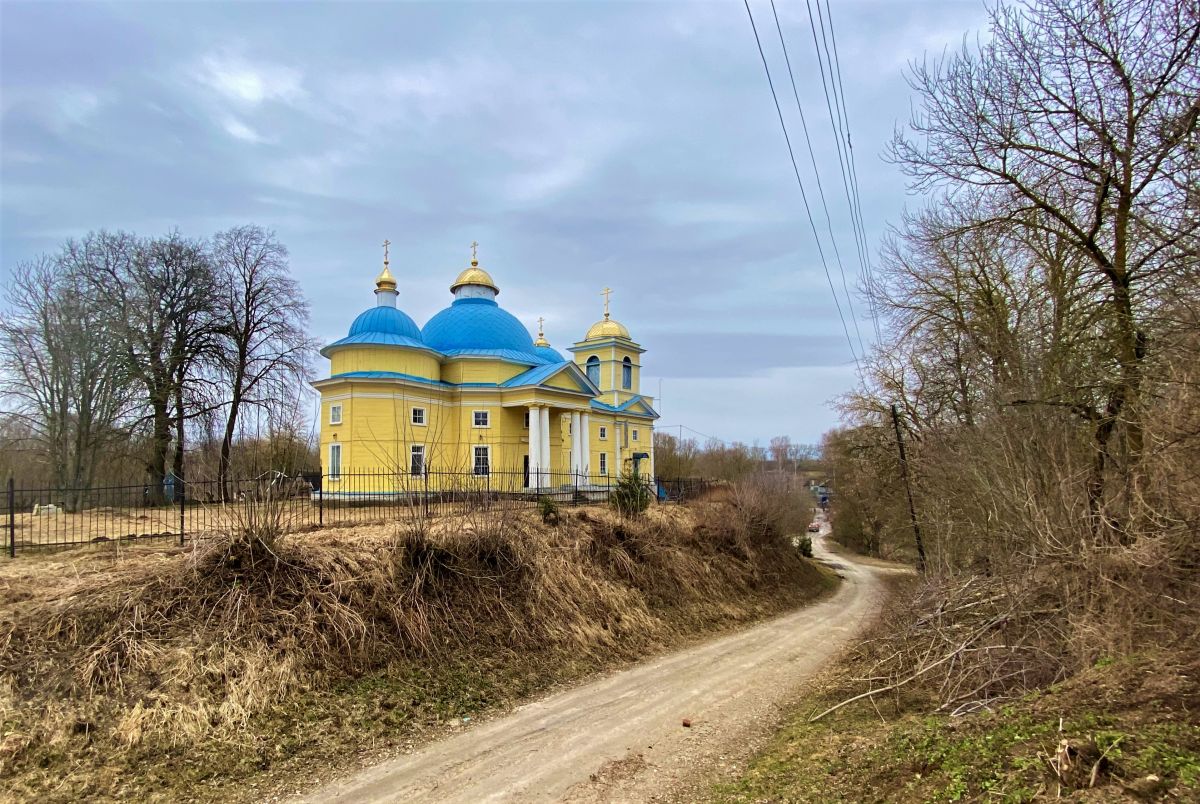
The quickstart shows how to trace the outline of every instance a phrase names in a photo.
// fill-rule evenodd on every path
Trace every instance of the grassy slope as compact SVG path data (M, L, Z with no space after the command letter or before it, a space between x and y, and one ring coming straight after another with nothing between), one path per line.
M830 577L785 547L786 540L746 532L723 503L697 512L662 510L637 526L623 525L604 512L575 515L551 529L527 516L503 523L510 533L461 531L412 539L387 532L322 533L322 541L295 544L290 571L269 576L270 589L247 588L265 579L230 573L227 557L198 574L187 556L155 553L140 566L119 563L43 591L10 584L2 619L5 653L0 700L0 773L6 798L47 801L112 798L218 800L261 798L401 750L541 691L797 605L830 589ZM331 641L328 650L306 644L318 637ZM231 589L242 595L232 619ZM354 654L342 665L335 658L342 649ZM405 594L400 604L379 597Z
M851 663L834 669L789 715L787 723L749 765L739 780L714 787L711 799L720 802L836 802L1026 801L1055 798L1092 801L1155 800L1200 801L1200 658L1160 653L1118 661L1106 660L1068 680L989 710L957 717L924 714L927 701L918 694L893 694L852 704L813 724L808 718L864 689L849 678L862 671Z

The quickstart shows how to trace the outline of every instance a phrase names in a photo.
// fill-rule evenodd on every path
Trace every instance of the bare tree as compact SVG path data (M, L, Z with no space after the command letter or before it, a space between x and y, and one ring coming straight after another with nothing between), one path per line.
M92 260L126 260L128 244L122 240L89 240L69 244L57 258L44 257L15 269L6 293L8 312L0 322L0 368L3 372L3 388L42 445L50 464L53 483L64 492L63 502L70 510L77 508L86 490L92 485L103 449L117 440L130 398L126 369L110 339L105 337L100 316L80 293Z
M175 469L182 476L183 421L195 411L189 411L186 396L189 384L198 376L199 362L214 344L216 286L211 266L202 244L174 234L152 241L134 241L127 259L93 265L88 274L90 293L105 319L110 335L119 343L129 373L142 388L142 399L151 428L151 443L147 466L149 499L160 502L173 438L176 450ZM126 235L101 233L92 237L97 242L132 239Z
M219 364L229 396L218 467L218 484L223 498L229 497L228 480L232 449L240 418L247 407L265 408L281 399L286 399L291 386L309 376L314 344L307 335L308 305L295 281L290 276L286 248L270 233L257 226L239 226L218 234L213 239L211 249L213 263L223 287L220 299L221 341Z
M1188 205L1189 188L1175 177L1194 171L1197 158L1195 140L1200 113L1200 27L1196 3L1189 0L1049 0L991 8L992 39L975 50L968 49L914 69L910 81L924 103L911 123L912 134L897 133L891 155L914 178L916 188L937 191L951 201L966 191L986 195L984 225L1000 222L1054 238L1077 253L1086 269L1081 282L1100 281L1105 291L1098 303L1104 355L1115 367L1093 408L1072 400L1044 399L1026 401L1067 406L1091 425L1096 458L1088 485L1094 517L1120 530L1120 523L1102 509L1106 473L1116 467L1123 481L1133 482L1143 443L1140 403L1154 293L1178 280L1181 262L1191 259L1199 220ZM1120 437L1121 452L1114 451L1113 437Z
M785 435L772 437L769 444L769 451L772 458L776 463L776 468L782 471L789 459L792 445L789 437Z

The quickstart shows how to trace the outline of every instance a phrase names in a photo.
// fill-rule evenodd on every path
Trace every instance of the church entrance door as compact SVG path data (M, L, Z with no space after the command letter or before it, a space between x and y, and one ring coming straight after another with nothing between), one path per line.
M527 454L523 456L523 488L530 488L530 474L529 457Z

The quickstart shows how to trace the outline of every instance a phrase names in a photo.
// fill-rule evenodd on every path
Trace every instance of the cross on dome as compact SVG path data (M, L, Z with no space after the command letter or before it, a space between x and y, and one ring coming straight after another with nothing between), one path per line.
M397 283L389 268L389 252L390 240L386 239L382 244L384 251L383 269L376 278L376 294L392 294L389 296L378 296L380 305L395 306Z
M451 286L450 291L455 294L456 299L468 297L493 299L498 294L499 290L489 273L480 267L477 257L478 242L474 240L471 244L472 256L470 266L462 271Z
M594 340L612 337L630 339L629 331L619 322L611 318L610 309L610 298L613 290L606 286L600 293L604 298L604 318L592 326L588 331L585 340Z

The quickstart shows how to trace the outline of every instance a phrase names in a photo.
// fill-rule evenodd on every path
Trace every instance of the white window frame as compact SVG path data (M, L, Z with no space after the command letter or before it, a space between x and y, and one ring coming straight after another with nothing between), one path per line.
M600 452L599 455L599 474L602 476L608 476L607 453Z
M423 407L412 407L410 415L410 421L413 426L427 426L427 410ZM419 413L420 421L416 421Z
M589 380L597 386L599 386L601 381L600 379L602 362L597 355L590 355L585 361L585 374ZM595 367L595 375L593 378L590 368Z
M639 439L639 430L637 429L632 429L632 440L634 441L638 441Z
M416 476L424 476L426 472L425 451L425 445L421 444L415 444L410 446L410 466L409 464L410 474ZM416 472L412 472L413 464L413 459L420 454L420 471Z
M340 480L341 476L342 462L342 443L334 442L329 445L328 451L329 463L327 475L330 480Z
M343 421L343 405L340 403L331 403L329 409L329 423L332 425L340 425Z
M633 365L630 357L625 357L622 361L622 388L625 390L631 390L633 386Z
M607 440L608 432L608 427L605 425L599 425L599 432L598 436L599 440Z
M483 429L490 428L490 410L482 409L477 410L472 410L472 427L476 429ZM483 425L478 423L478 415L483 413L484 421Z
M473 475L481 477L490 476L490 445L472 445L472 471ZM486 471L480 473L478 459L480 450L483 450L483 454L486 464Z

